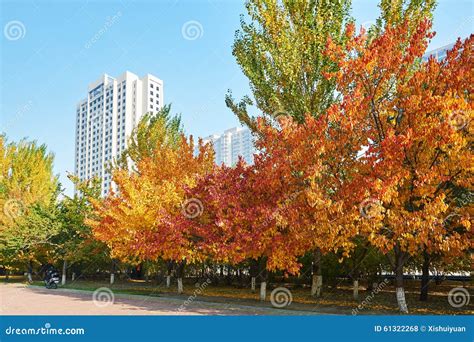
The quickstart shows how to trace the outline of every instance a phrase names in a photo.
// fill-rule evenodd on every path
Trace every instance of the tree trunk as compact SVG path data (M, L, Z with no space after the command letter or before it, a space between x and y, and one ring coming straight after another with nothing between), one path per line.
M143 277L143 262L132 268L132 272L131 277L133 279L142 279Z
M115 260L112 260L111 270L110 277L110 283L111 285L114 284L115 280L116 264Z
M256 289L256 278L258 274L258 264L257 260L253 259L250 262L250 268L249 272L251 277L251 292L254 293L255 293Z
M401 313L408 314L408 309L405 296L404 284L403 273L403 267L407 256L406 253L400 251L400 248L397 246L394 251L395 255L395 271L396 295L398 306Z
M219 265L219 272L218 279L218 283L221 283L223 281L224 275L224 267L223 265Z
M65 260L63 261L62 272L62 279L61 284L63 287L66 283L67 265L67 260Z
M173 268L174 263L172 261L168 261L167 264L167 270L166 283L166 287L169 288L171 284L171 276Z
M260 286L260 299L261 301L265 301L266 297L266 293L267 283L268 273L266 269L266 258L261 258L259 263L260 265L260 271L259 273L261 281Z
M32 283L33 282L32 277L32 272L33 268L32 261L30 260L28 261L28 265L27 276L28 282Z
M354 279L353 282L353 297L355 301L359 300L359 283L358 279Z
M185 267L186 261L182 261L178 263L177 267L177 271L178 289L178 294L184 293L182 292L184 291L183 286L184 269Z
M267 284L266 281L262 281L260 285L260 299L261 301L265 301L266 297L266 288Z
M321 252L320 248L318 248L313 252L312 275L311 296L319 297L321 296L322 288L322 280L323 282L321 267Z
M238 285L239 287L243 287L243 281L242 272L241 268L238 268L237 271L237 279Z
M227 267L226 282L226 283L229 287L232 283L232 268L229 264Z
M376 273L375 274L371 272L370 272L367 278L367 291L369 291L369 292L376 288L377 288L377 281L376 281L378 277Z
M427 301L428 299L429 287L429 270L431 259L430 261L430 256L425 249L423 252L423 254L422 275L421 282L420 297L420 301Z
M74 272L72 272L71 279L72 283L75 279L75 277L76 273Z

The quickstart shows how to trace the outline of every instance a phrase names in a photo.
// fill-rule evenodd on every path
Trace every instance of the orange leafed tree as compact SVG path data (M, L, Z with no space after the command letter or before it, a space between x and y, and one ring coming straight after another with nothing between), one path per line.
M210 146L203 146L199 143L199 153L195 155L193 139L182 136L180 142L175 146L157 143L152 154L139 160L135 166L135 172L130 172L128 168L118 168L113 173L113 180L117 187L117 192L113 192L102 201L94 201L95 211L95 218L87 222L93 227L95 237L109 246L113 257L123 260L137 263L142 261L149 260L155 261L160 258L165 260L178 262L183 268L185 263L193 262L201 258L198 250L194 248L193 240L183 225L178 224L181 217L186 214L186 210L193 210L185 197L185 188L194 186L198 177L210 171L214 163L214 155ZM182 275L178 274L178 291L182 291Z
M380 36L369 42L364 32L355 36L353 27L349 27L346 48L328 42L328 56L339 63L339 71L327 76L336 80L338 92L342 95L342 101L331 108L335 122L349 123L353 128L351 134L364 141L358 161L366 167L349 182L352 192L347 194L347 201L357 203L361 214L359 222L360 230L372 244L388 255L396 277L397 299L401 312L408 312L403 288L403 267L410 257L423 251L444 253L450 255L465 253L470 244L470 224L467 206L455 209L458 217L455 224L448 224L446 219L453 211L453 189L457 187L472 189L473 178L472 139L472 123L474 106L472 101L473 73L473 36L457 43L444 60L438 61L432 57L425 63L421 58L432 35L430 21L422 21L413 35L407 35L407 25L387 26Z
M354 246L352 239L358 233L353 214L344 208L346 185L343 179L348 177L348 170L356 170L353 166L358 148L344 148L351 136L340 127L328 137L329 115L325 114L318 119L308 115L303 124L297 124L287 117L281 118L279 124L263 119L258 121L259 137L257 144L262 153L255 156L253 165L245 165L241 162L232 168L224 167L216 168L214 173L205 177L193 190L190 196L199 198L204 206L204 214L194 220L195 234L199 237L203 251L216 261L236 264L247 259L260 260L261 298L265 298L266 270L283 270L289 273L298 273L301 266L297 259L309 251L317 248L321 253L342 252L347 256Z
M331 121L332 111L327 111L317 118L307 114L303 123L296 123L289 117L280 117L277 125L263 119L258 122L261 135L257 145L264 151L256 163L261 177L267 178L264 191L273 192L275 188L279 189L276 211L277 224L282 228L293 232L293 245L299 246L292 252L285 251L284 256L296 258L309 251L314 250L312 295L320 296L322 281L320 265L321 254L332 252L340 252L347 257L354 247L353 238L358 232L353 215L346 207L345 195L351 193L346 181L354 172L358 172L356 157L360 143L357 137L349 134L351 126L340 124L336 126Z

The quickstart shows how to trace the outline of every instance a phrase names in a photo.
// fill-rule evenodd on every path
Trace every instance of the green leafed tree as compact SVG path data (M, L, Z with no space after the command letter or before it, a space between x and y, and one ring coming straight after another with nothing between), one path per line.
M230 92L226 97L226 104L238 117L242 123L255 130L255 123L248 110L248 105L255 105L262 113L275 117L282 115L290 115L298 122L303 122L305 115L309 113L316 116L327 109L336 96L334 82L323 77L323 71L337 67L324 56L327 39L330 35L337 42L342 44L345 38L345 25L352 20L349 15L350 7L350 0L331 1L327 0L297 1L251 0L246 3L249 22L241 17L241 29L236 32L233 53L244 74L249 80L255 103L247 96L237 103Z
M183 134L183 130L181 122L181 117L179 114L173 115L171 112L171 105L167 104L158 113L146 113L140 120L138 124L134 129L128 141L128 146L116 163L119 168L126 167L130 167L134 169L133 165L137 163L144 158L149 157L153 157L153 154L156 150L157 146L165 145L177 147L181 140L181 134Z
M68 177L72 180L76 187L76 192L73 197L65 196L62 201L58 204L58 221L60 224L60 228L57 233L52 239L55 245L53 252L55 260L62 262L63 276L62 283L65 284L66 280L67 269L75 263L81 263L97 267L103 265L111 263L106 245L94 239L91 228L84 223L85 219L91 216L92 210L91 199L99 199L101 192L101 179L95 178L85 181L80 181L78 177L70 175Z
M392 26L398 25L406 22L409 26L409 34L413 33L420 21L427 18L432 19L432 15L436 5L436 0L381 0L379 6L381 13L375 24L369 30L369 34L373 37L379 36L387 25Z
M28 272L31 277L31 265L35 258L35 252L49 243L51 238L57 230L55 202L58 192L58 179L53 173L53 155L48 153L45 145L39 145L35 142L21 141L17 143L7 141L5 136L0 136L0 263L5 267L9 267L13 263L24 262L28 263Z

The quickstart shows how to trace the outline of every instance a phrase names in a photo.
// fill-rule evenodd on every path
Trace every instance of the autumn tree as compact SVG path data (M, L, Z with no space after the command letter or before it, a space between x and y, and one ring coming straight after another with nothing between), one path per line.
M128 167L114 169L113 180L117 187L117 191L112 193L102 201L93 201L95 208L95 217L87 221L93 228L95 237L110 247L112 256L121 260L137 263L148 260L153 261L160 259L178 262L178 293L183 291L182 277L185 263L192 263L200 258L199 252L194 249L193 241L186 230L179 230L181 226L177 223L183 212L194 209L192 202L185 197L185 188L194 186L197 177L211 170L214 163L214 157L211 146L203 146L200 142L197 148L199 152L195 155L195 145L193 139L180 135L178 143L167 135L170 129L165 118L158 118L153 125L155 146L151 146L151 153L137 159L132 172Z
M294 122L290 117L279 118L279 127L275 127L272 123L265 119L259 120L259 127L262 137L257 144L262 151L258 165L261 177L268 178L269 183L263 188L273 194L275 187L280 188L277 210L279 225L295 231L305 252L313 250L312 294L320 297L322 288L321 257L327 253L340 253L347 258L355 246L353 238L359 234L354 215L350 210L351 206L345 199L351 192L348 181L355 174L359 173L364 166L357 161L357 156L361 142L358 137L350 134L351 126L337 122L333 116L334 112L330 109L316 118L308 114L303 123Z
M258 273L260 282L260 299L266 300L267 271L280 270L291 273L296 273L299 268L297 257L303 254L305 250L303 236L298 234L297 230L280 223L279 210L280 206L278 202L281 198L281 191L285 189L284 185L279 187L270 183L278 180L277 178L267 177L259 166L261 156L257 156L254 165L246 165L242 159L233 167L228 167L224 165L215 168L213 172L201 178L195 187L189 191L189 196L198 199L203 206L203 214L197 217L190 217L186 222L196 239L198 248L213 261L235 265L250 259L251 264L260 265L260 272L252 272L252 284L255 285L255 278Z
M226 98L227 105L237 116L242 123L261 135L256 118L251 116L249 106L255 105L260 112L264 115L278 120L285 116L291 117L293 123L303 124L307 116L318 117L325 115L330 106L339 98L335 79L323 77L325 72L339 70L338 62L329 58L325 53L327 39L331 38L333 44L343 47L347 39L346 24L353 22L350 13L351 1L295 1L251 0L245 4L250 21L241 20L241 29L237 31L233 49L233 53L245 76L249 79L253 98L245 97L237 103L229 92ZM407 34L415 30L420 19L430 16L434 6L434 0L403 0L391 1L381 0L379 6L381 10L380 17L370 31L373 38L381 33L386 25L392 25L403 21L408 27ZM353 149L338 158L326 157L327 165L323 167L332 171L325 171L327 189L321 189L324 198L334 197L334 186L330 177L345 178L351 171L336 165L336 160L351 160L349 155L354 153ZM322 287L322 277L320 263L322 252L320 246L315 243L313 255L312 295L320 296ZM304 170L293 170L295 174L304 173ZM307 191L300 185L300 189L291 191ZM314 210L310 210L308 215L314 215ZM328 120L319 124L330 124ZM344 134L341 129L338 134ZM272 137L280 140L279 136Z
M55 202L58 191L58 184L57 177L53 175L53 155L48 153L45 145L39 145L35 142L28 142L23 140L17 143L7 141L5 136L0 136L0 208L0 254L1 262L4 266L8 266L14 261L27 264L28 276L31 281L32 265L35 259L35 250L49 243L51 238L55 233L57 226L55 219L56 215Z
M388 256L395 274L398 306L402 312L408 312L403 285L403 268L410 256L420 253L428 247L431 252L438 251L451 255L459 255L465 252L469 245L470 223L466 212L460 210L457 225L442 224L450 210L448 198L451 192L451 184L469 189L472 185L472 152L469 144L472 137L470 125L473 111L472 94L472 36L464 42L459 41L444 61L438 61L432 58L426 63L421 63L421 58L432 35L429 21L423 20L412 35L408 34L409 25L404 23L394 26L387 26L380 36L368 43L366 34L355 35L353 27L348 30L349 38L345 47L330 43L328 47L328 55L339 64L339 71L328 76L337 81L337 89L343 96L343 101L332 108L340 121L350 123L353 127L352 134L365 141L361 150L360 163L369 167L351 180L352 195L347 199L358 204L361 214L360 229L372 244Z
M298 273L301 266L297 259L310 250L319 248L322 254L330 252L340 252L347 257L354 246L350 239L357 234L354 215L345 210L345 197L351 190L345 188L344 175L338 170L346 168L358 172L354 166L359 148L347 148L348 143L357 138L348 134L349 127L337 128L328 133L329 115L325 114L317 119L308 115L301 124L295 122L289 117L281 117L278 128L269 120L262 118L256 123L261 134L256 144L262 152L254 157L253 165L245 165L241 162L231 169L223 166L207 177L195 187L193 194L204 203L204 214L198 219L201 231L195 234L203 241L203 248L211 257L223 262L238 263L246 259L260 262L261 298L265 299L266 270L282 270L288 273ZM316 278L316 289L321 289L321 278Z

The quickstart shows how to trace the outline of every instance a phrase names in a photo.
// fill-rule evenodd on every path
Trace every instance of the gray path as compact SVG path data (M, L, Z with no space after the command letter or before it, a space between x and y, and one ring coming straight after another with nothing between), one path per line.
M290 310L283 310L271 308L246 306L246 305L205 302L197 299L183 306L187 298L148 297L144 296L111 293L106 291L99 292L95 301L92 292L67 289L48 290L40 287L32 286L26 286L22 284L0 284L0 315L7 315L297 315L318 314L313 312ZM179 307L185 308L180 312Z

